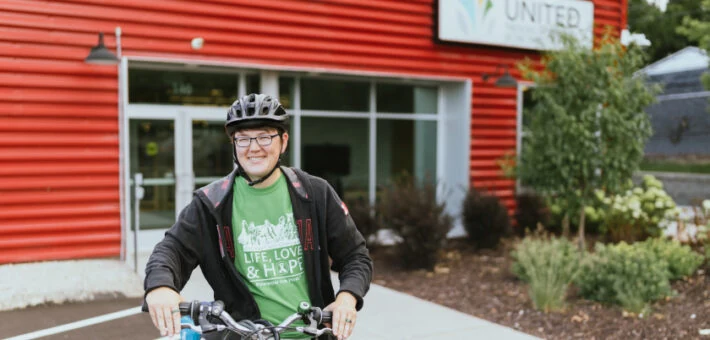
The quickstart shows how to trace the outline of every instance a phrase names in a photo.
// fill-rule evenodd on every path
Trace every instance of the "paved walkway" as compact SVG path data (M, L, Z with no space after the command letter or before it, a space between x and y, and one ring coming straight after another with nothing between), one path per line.
M0 300L2 309L10 309L49 301L60 302L68 300L90 299L98 295L118 293L129 296L142 295L140 286L147 255L143 254L139 259L140 276L118 261L102 260L51 262L0 266ZM510 328L496 324L374 284L366 297L364 307L358 315L358 325L350 340L405 339L538 339L532 336L518 332ZM198 268L181 294L187 299L213 300L212 292ZM93 292L91 288L103 285L94 280L121 282L121 287L114 286L109 288L104 284L101 291ZM53 285L43 285L42 290L32 285L32 281L53 282ZM113 289L118 291L111 293L106 290Z

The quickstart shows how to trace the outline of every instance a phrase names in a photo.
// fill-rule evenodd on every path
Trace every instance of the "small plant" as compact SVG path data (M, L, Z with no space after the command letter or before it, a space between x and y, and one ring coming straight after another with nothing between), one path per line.
M349 212L357 228L361 233L367 242L369 247L377 246L377 234L380 229L380 224L376 216L377 210L367 201L367 197L362 196L348 199L346 202Z
M527 192L519 194L516 199L516 204L515 219L517 224L516 229L516 233L520 236L524 236L526 230L535 230L539 223L545 227L549 225L551 219L550 210L542 197L534 193Z
M673 213L676 206L674 201L663 189L662 183L651 175L644 175L642 185L627 191L622 195L618 195L604 199L608 206L602 228L607 233L613 243L622 241L631 242L641 241L649 237L659 236L661 232L660 224L668 214Z
M526 237L522 242L518 244L511 255L515 261L512 267L512 272L522 280L529 284L529 294L535 308L547 312L560 310L564 309L567 289L578 273L580 264L580 253L575 245L565 238L545 237L540 238Z
M581 296L588 299L601 302L621 305L625 309L631 312L639 313L645 309L649 302L663 298L672 294L669 279L670 275L667 262L641 244L630 245L622 242L618 244L607 246L599 243L596 245L595 252L587 257L575 282Z
M445 204L437 202L435 185L431 183L418 184L411 176L405 174L395 181L394 185L385 189L380 205L383 219L383 226L391 229L398 236L403 240L396 245L396 249L404 267L412 269L433 269L436 264L439 250L443 248L448 233L453 225L453 219L445 211Z
M692 250L689 246L683 245L678 241L665 238L655 238L646 240L641 244L660 258L667 262L670 275L669 279L673 280L678 279L692 275L700 266L704 260L703 255L699 254Z
M469 241L478 248L495 248L499 243L501 238L509 233L510 229L510 219L507 208L501 204L499 198L493 195L484 194L471 187L464 199L462 213L464 227L467 232Z

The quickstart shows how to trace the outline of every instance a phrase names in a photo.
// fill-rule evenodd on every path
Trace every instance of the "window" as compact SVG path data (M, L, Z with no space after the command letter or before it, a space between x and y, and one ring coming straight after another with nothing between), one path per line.
M369 134L369 120L354 118L336 118L302 117L301 155L302 161L302 167L305 171L328 180L340 196L344 198L352 196L362 196L367 197L369 178L369 150L368 146Z
M377 84L376 91L377 112L384 113L418 113L422 114L426 113L433 114L437 112L437 88L432 86L426 87L401 84L385 84Z
M279 100L282 105L287 109L293 109L294 105L293 100L294 102L295 84L295 78L291 77L279 77Z
M134 68L129 71L129 103L135 104L139 103L185 105L198 105L227 106L231 104L238 95L238 74L188 72L180 70L159 70Z
M519 113L518 111L519 118L517 143L518 147L517 151L518 155L518 159L520 163L524 162L523 151L525 147L527 138L526 131L530 126L531 122L531 110L536 104L534 97L534 93L535 89L534 86L525 86L519 88L520 93L518 99L522 101L519 106ZM526 184L519 180L518 179L517 184L519 190L528 187Z
M436 121L424 121L379 119L377 123L377 187L390 184L391 180L401 175L405 172L419 180L426 181L434 181L436 177L436 148L437 142Z
M370 86L369 82L318 78L301 78L301 109L306 110L333 111L364 112L369 112L369 92Z
M313 174L325 178L343 198L360 197L375 198L375 192L384 185L389 185L394 177L406 172L420 180L435 181L437 176L438 114L439 86L389 81L381 83L367 79L357 80L330 78L302 77L296 76L279 77L280 97L282 104L294 114L293 135L299 131L300 137L292 139L292 146L297 149L300 167ZM300 94L301 106L295 104L295 94ZM407 117L398 114L416 115Z

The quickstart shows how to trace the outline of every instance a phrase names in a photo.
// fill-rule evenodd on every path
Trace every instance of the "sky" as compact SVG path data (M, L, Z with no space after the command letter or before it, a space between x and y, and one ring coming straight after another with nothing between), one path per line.
M654 3L663 11L665 11L668 0L646 0L650 3Z

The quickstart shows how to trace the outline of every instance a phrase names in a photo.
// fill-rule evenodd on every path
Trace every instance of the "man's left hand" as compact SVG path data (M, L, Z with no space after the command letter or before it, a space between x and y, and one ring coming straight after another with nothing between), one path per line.
M334 302L324 308L325 311L332 311L332 328L334 335L338 337L338 340L342 340L346 339L351 335L355 325L357 317L356 304L357 300L351 293L343 291L339 293Z

